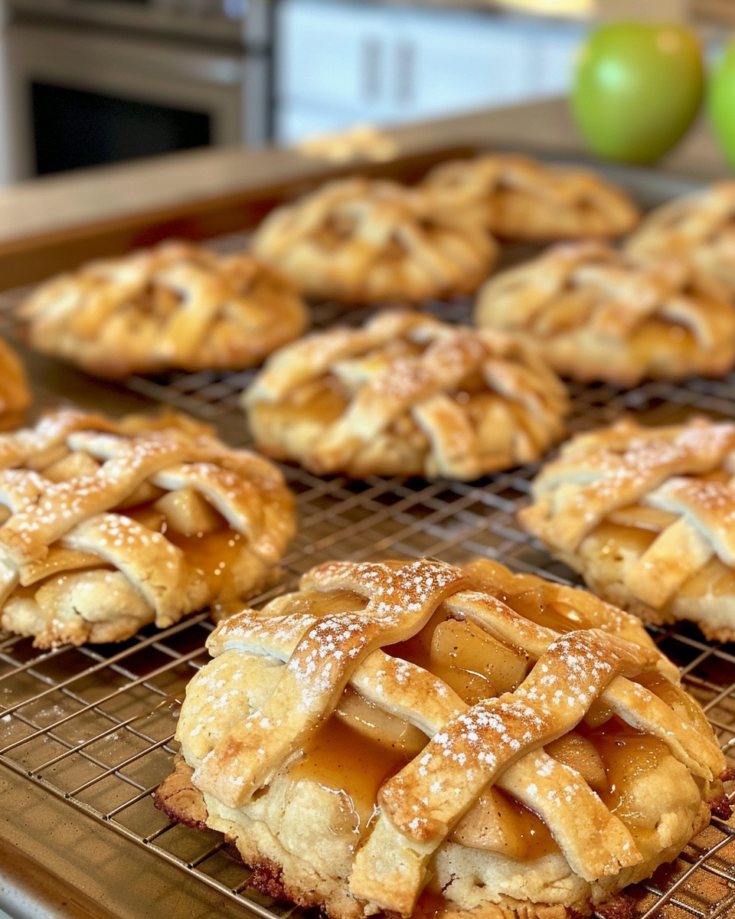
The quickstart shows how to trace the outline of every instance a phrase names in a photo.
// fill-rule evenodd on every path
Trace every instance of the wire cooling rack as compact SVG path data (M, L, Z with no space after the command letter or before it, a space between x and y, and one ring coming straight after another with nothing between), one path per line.
M263 919L280 919L300 910L280 904L249 887L249 871L231 858L225 841L213 831L197 832L173 824L152 806L151 793L172 768L175 722L188 679L207 661L204 643L212 627L203 613L162 632L149 629L121 645L35 651L28 640L0 635L0 764L106 826L119 841L121 856L130 845L142 847ZM526 500L537 467L529 466L495 475L474 483L372 478L358 482L339 477L319 478L288 464L283 468L299 503L300 530L284 561L282 583L255 603L294 587L303 572L324 560L433 556L457 564L481 555L503 561L516 570L536 573L571 584L579 580L518 527L515 513ZM629 890L645 919L720 919L735 916L735 827L717 819L669 866L662 867L650 881ZM649 383L625 393L607 385L572 388L572 431L604 424L628 411L648 423L673 422L698 411L719 418L735 418L735 377L720 382L693 380L684 385ZM686 688L701 701L726 753L735 753L735 647L706 643L697 629L682 624L653 632L663 651L681 667ZM222 437L234 445L248 445L248 435L238 400L252 373L204 373L131 378L125 385L128 392L185 411L216 424ZM13 335L12 309L23 292L0 295L0 329ZM446 319L467 319L469 303L433 306L433 311ZM326 304L315 308L315 325L326 326L341 314L337 307ZM59 397L44 389L44 373L37 380L41 404L53 404ZM104 394L109 411L121 409L122 390ZM360 310L341 317L351 323L361 322L369 311ZM77 386L82 395L96 392L92 380ZM223 247L236 247L239 239L224 240Z

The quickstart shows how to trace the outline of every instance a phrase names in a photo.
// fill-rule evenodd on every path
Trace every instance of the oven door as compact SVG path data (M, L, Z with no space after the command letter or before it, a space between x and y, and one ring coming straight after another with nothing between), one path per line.
M11 136L10 145L11 178L18 179L61 170L123 160L210 144L220 145L262 141L262 137L247 137L245 103L245 58L242 48L198 45L188 41L112 34L85 28L16 23L9 25L7 36Z

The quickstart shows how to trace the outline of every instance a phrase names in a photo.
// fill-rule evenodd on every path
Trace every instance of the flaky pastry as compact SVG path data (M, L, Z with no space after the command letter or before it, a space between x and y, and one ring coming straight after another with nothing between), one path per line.
M412 303L474 292L491 271L498 247L483 226L480 212L472 209L462 212L433 206L422 192L389 182L356 178L331 182L291 204L280 207L267 217L256 233L253 244L255 253L291 278L305 295L357 305L384 301Z
M277 459L295 459L317 474L342 472L357 478L369 475L422 475L430 479L440 476L466 480L536 459L563 434L563 417L567 408L566 392L560 381L531 348L503 334L446 324L428 315L384 311L360 329L338 328L313 334L281 350L269 360L243 398L258 449Z
M731 297L735 295L735 180L726 180L713 184L701 191L675 199L652 211L625 244L627 253L639 260L650 261L676 256L690 260L702 275L715 279L725 286Z
M463 570L431 559L410 562L326 563L303 576L299 592L277 598L260 611L246 610L220 625L207 642L213 659L189 683L177 730L182 754L175 773L157 791L157 805L175 819L225 832L255 872L249 883L305 906L318 906L334 919L356 919L369 915L541 919L583 915L674 857L710 817L710 806L727 811L721 780L727 764L699 705L682 690L676 668L658 651L637 620L585 593L531 576L516 576L495 561L477 561Z
M295 530L293 500L279 471L271 463L246 451L230 449L213 437L205 426L174 416L162 420L131 416L118 422L72 410L62 410L44 417L36 427L0 436L0 619L4 629L34 638L34 645L45 648L63 643L106 642L126 639L149 622L165 628L189 613L210 606L216 616L225 612L227 602L252 596L273 580L275 568Z
M110 378L175 369L187 371L241 369L256 365L277 348L297 338L308 327L308 314L303 301L288 281L247 253L223 256L196 245L181 242L163 244L153 249L137 251L120 258L94 261L41 285L19 308L19 317L27 321L29 342L40 351L67 359L93 374Z
M626 418L611 427L575 437L562 448L560 457L546 465L533 483L533 504L519 513L525 527L543 541L552 552L583 575L594 592L655 624L684 619L695 621L710 639L735 640L735 528L735 425L696 419L678 426L645 428Z
M455 160L440 165L429 173L422 187L438 206L453 208L459 213L468 208L482 207L486 225L493 234L510 241L550 242L560 240L618 237L630 232L639 220L640 212L624 191L593 172L576 167L548 165L525 156L505 154L489 154L473 160Z
M556 246L533 260L498 275L481 288L476 304L475 321L480 328L494 328L518 335L537 344L552 367L563 376L582 381L603 380L630 387L646 378L677 379L693 375L723 376L735 365L735 311L723 286L700 275L687 260L671 259L650 267L635 262L609 246L592 242Z

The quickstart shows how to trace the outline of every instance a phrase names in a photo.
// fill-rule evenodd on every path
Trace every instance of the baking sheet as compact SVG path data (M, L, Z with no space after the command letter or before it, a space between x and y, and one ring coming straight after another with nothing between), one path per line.
M0 634L0 905L16 919L38 919L56 914L137 919L149 914L179 917L211 916L214 911L279 919L300 912L248 888L248 872L230 859L221 836L175 826L151 805L151 792L171 770L175 722L188 678L208 659L203 646L212 625L200 614L161 633L151 629L120 645L36 652L28 641ZM537 466L512 470L472 483L371 478L355 483L338 476L323 480L289 464L283 468L299 502L300 529L285 559L283 581L261 600L295 586L301 573L325 560L434 556L455 564L481 555L499 559L514 568L577 584L579 579L518 528L514 513L526 500ZM93 380L62 363L25 352L37 399L36 410L66 401L116 414L164 403L214 423L222 437L234 445L248 445L248 435L237 399L253 372L180 374L131 379L122 387ZM716 820L673 864L633 891L647 917L674 919L695 916L710 919L735 915L735 829ZM715 417L735 418L735 376L723 381L693 380L682 386L650 382L625 393L605 384L572 388L571 431L604 424L629 411L645 422L663 423L701 411ZM703 703L727 753L735 748L735 647L707 644L693 626L653 631L662 648L683 670L685 685ZM668 178L637 172L628 174L628 184L648 188L649 202L689 189ZM13 337L17 332L11 313L22 292L0 295L0 330ZM466 301L428 307L445 320L468 319L470 304ZM323 303L314 309L315 324L327 326L343 314L339 307ZM218 248L233 250L245 244L243 236L218 240ZM360 309L342 317L353 324L362 321L372 311ZM528 253L517 248L508 255L514 260Z

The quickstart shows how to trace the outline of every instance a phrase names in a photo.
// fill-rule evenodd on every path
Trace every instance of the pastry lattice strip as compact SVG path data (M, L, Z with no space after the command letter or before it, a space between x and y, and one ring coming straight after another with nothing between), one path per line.
M190 504L199 500L204 517L220 515L209 529L227 528L239 542L236 578L245 591L248 578L257 580L278 561L293 530L292 500L278 471L260 457L229 449L211 436L208 429L178 417L161 423L133 417L120 422L74 411L61 411L42 420L36 428L0 437L0 598L5 626L46 644L87 639L79 616L89 624L111 616L168 626L187 613L205 606L218 596L199 566L177 542L175 527L153 512L153 522L135 517L165 495L186 497ZM106 631L104 640L115 640L130 635L136 628ZM22 589L37 585L33 597Z
M596 701L603 700L629 725L653 732L688 769L710 781L722 771L722 756L714 741L708 742L653 692L625 678L644 672L672 672L635 620L599 604L591 624L610 628L612 619L622 617L635 644L596 628L563 635L523 619L502 601L471 591L462 572L437 563L417 562L405 566L329 564L304 577L305 611L299 612L299 595L280 598L259 614L250 610L218 628L208 643L213 655L235 650L273 656L282 661L297 660L301 676L296 698L288 663L270 698L273 712L264 705L224 736L195 772L194 783L231 807L241 807L299 748L300 732L322 721L334 709L347 682L371 703L402 716L432 739L424 752L381 788L381 814L368 840L358 853L350 885L354 895L379 902L382 907L409 915L425 881L425 868L431 856L488 783L493 781L542 815L574 870L586 878L600 878L641 860L626 826L605 808L582 778L543 753L542 746L573 728ZM357 612L327 614L327 633L337 640L307 674L302 663L316 652L313 642L318 608L313 592L347 591L370 599L362 614L372 618L370 608L378 596L397 596L396 582L401 584L404 635L409 638L442 602L456 618L468 618L491 634L524 648L535 666L516 692L469 707L439 679L414 665L350 641L349 632ZM291 743L264 745L268 732L278 733L283 725L289 727ZM589 833L589 826L604 827L607 850ZM574 815L564 797L570 782L575 786ZM568 679L570 691L551 692L554 681ZM569 832L569 820L587 821L580 833ZM529 702L541 708L531 716ZM301 719L290 714L301 707ZM399 640L389 632L387 642Z
M64 274L39 287L20 308L20 317L30 322L30 340L40 350L68 358L103 376L123 377L132 372L148 372L176 368L195 370L205 368L241 369L256 364L281 345L296 338L309 325L306 308L290 284L246 252L227 257L187 243L166 243L150 250L142 250L120 258L91 262L73 273Z
M650 268L626 260L614 249L597 243L558 246L534 261L499 276L490 283L493 298L498 301L508 298L507 315L514 328L532 328L538 336L559 334L554 324L558 311L544 309L550 302L574 292L576 296L574 317L577 325L583 325L593 334L624 339L646 320L654 317L689 328L702 348L711 347L717 343L718 315L707 312L706 303L699 304L688 292L691 286L703 295L708 289L704 279L695 278L686 262L671 260ZM715 282L711 282L712 292L725 301L728 295ZM562 331L571 324L569 313L561 313ZM583 301L581 291L588 294ZM500 301L496 309L503 311Z
M548 543L569 554L576 551L584 539L606 520L636 526L637 519L658 534L651 544L625 571L624 584L634 597L656 608L670 601L683 586L715 557L728 567L735 567L735 542L730 521L735 520L735 489L730 475L735 463L735 426L695 420L682 427L644 429L626 420L608 430L574 439L556 461L543 470L534 483L535 504L521 512L522 521ZM640 505L640 515L633 510Z
M702 191L675 199L656 209L648 215L639 228L627 240L625 248L632 257L653 262L673 255L690 259L703 273L724 283L732 290L734 278L732 267L735 244L735 182L727 180L715 183Z
M357 178L332 182L271 214L258 229L253 243L256 253L288 274L305 293L359 303L384 300L413 301L474 290L490 271L498 246L483 227L480 213L470 207L460 216L454 209L436 208L419 189L411 189L389 182Z
M490 229L501 235L551 239L569 237L618 236L632 229L638 219L638 210L623 192L593 172L576 168L548 166L531 158L515 155L491 154L472 160L457 160L442 164L432 171L423 185L441 201L467 206L485 200L489 202L487 221ZM507 226L502 204L498 206L496 195L516 192L520 198L520 209ZM527 227L518 217L525 212Z
M245 404L255 411L260 403L273 404L295 398L331 373L349 398L343 412L324 432L314 450L312 465L324 471L344 470L359 464L360 454L373 442L400 429L408 420L428 439L430 455L425 463L431 474L472 479L493 468L536 458L549 442L557 438L562 430L560 417L566 412L567 400L563 385L531 349L503 334L445 325L429 317L402 313L381 313L360 330L337 329L308 337L274 356L245 395ZM495 423L478 426L462 398L463 388L476 378L480 380L493 406L479 410Z

